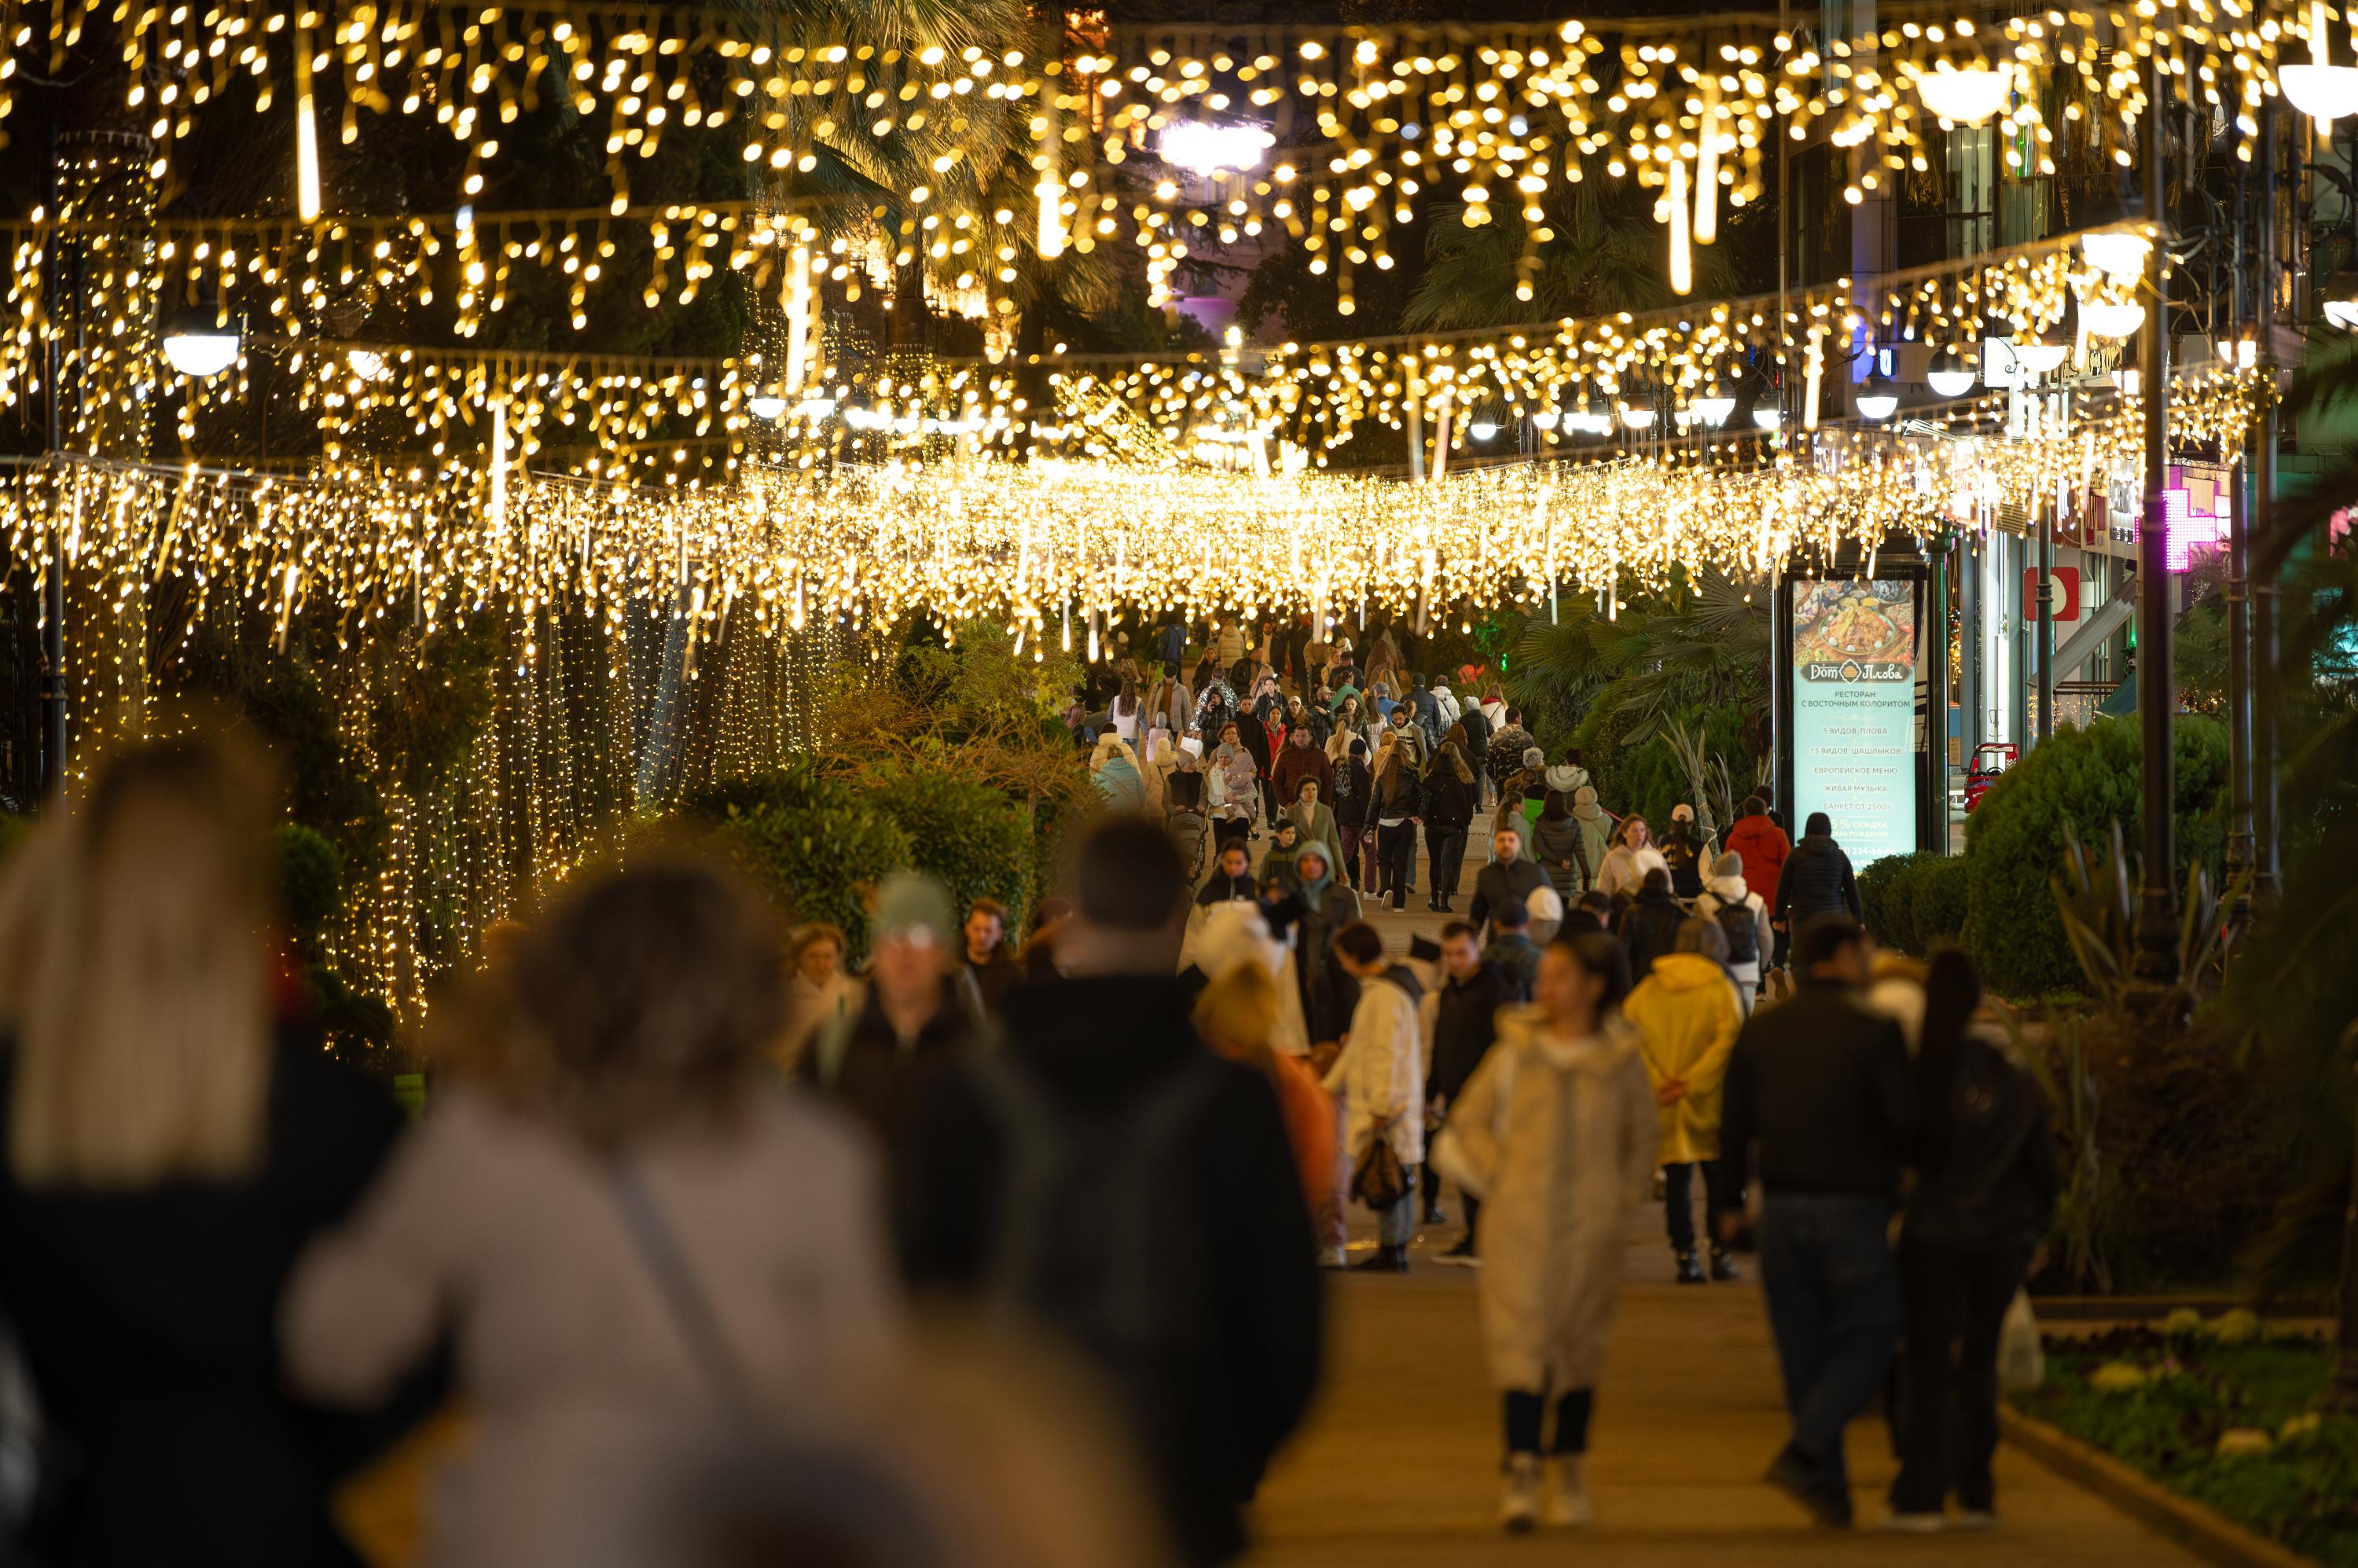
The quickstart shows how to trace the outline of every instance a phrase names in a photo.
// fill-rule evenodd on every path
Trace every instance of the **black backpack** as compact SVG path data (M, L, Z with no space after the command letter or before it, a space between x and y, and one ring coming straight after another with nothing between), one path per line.
M1721 901L1714 915L1726 938L1730 951L1728 962L1732 966L1757 963L1760 957L1755 914L1748 903L1732 903Z
M995 1254L987 1268L983 1298L990 1307L1061 1335L1104 1375L1134 1417L1152 1424L1174 1397L1201 1340L1198 1281L1190 1276L1192 1249L1184 1243L1199 1175L1180 1166L1179 1153L1233 1067L1207 1052L1191 1053L1165 1078L1117 1114L1093 1117L1065 1108L1011 1053L1000 1052L975 1065L975 1080L1011 1153L998 1211Z

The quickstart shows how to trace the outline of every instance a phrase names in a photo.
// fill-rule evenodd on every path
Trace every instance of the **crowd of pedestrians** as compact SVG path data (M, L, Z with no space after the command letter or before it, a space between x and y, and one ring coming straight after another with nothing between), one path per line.
M966 1360L1072 1368L1111 1422L1106 1444L1076 1443L1080 1412L1046 1438L1094 1454L1028 1472L1021 1495L1039 1518L1086 1516L1127 1542L1111 1560L1212 1564L1237 1558L1264 1469L1306 1411L1321 1366L1322 1267L1344 1266L1353 1206L1376 1230L1360 1272L1403 1273L1454 1188L1464 1231L1439 1259L1478 1270L1480 1341L1499 1401L1508 1528L1587 1519L1586 1453L1630 1218L1656 1197L1680 1282L1731 1281L1754 1244L1794 1427L1768 1476L1828 1524L1849 1521L1841 1435L1904 1352L1906 1463L1892 1501L1901 1529L1988 1520L1997 1330L2055 1198L2042 1101L1989 1036L1963 955L1935 957L1901 1026L1870 1004L1855 876L1822 815L1795 846L1757 797L1721 835L1682 804L1658 843L1641 816L1613 816L1576 751L1550 762L1512 707L1415 673L1393 628L1352 645L1221 625L1186 681L1184 629L1072 723L1107 804L1031 923L903 871L870 890L864 955L825 924L789 931L724 871L665 860L580 878L447 1004L425 1114L407 1127L379 1087L321 1055L281 953L259 775L226 748L184 741L124 752L75 813L45 823L2 883L0 1305L58 1449L36 1509L2 1518L59 1562L352 1563L330 1505L339 1481L455 1400L471 1436L433 1496L434 1562L633 1563L651 1530L726 1530L712 1477L751 1466L770 1527L848 1543L864 1498L892 1494L940 1528L1023 1534L1024 1507L977 1508L938 1466L978 1430L1041 1417L954 1405L931 1304L990 1337ZM1405 910L1421 870L1439 941L1390 942L1368 909ZM1896 1251L1887 1238L1905 1173L1914 1181Z

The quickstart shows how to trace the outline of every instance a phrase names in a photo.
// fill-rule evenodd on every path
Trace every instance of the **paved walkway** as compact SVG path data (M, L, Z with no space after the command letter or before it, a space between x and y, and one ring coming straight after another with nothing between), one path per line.
M1491 1563L1577 1560L1585 1564L1710 1565L1920 1563L2031 1568L2136 1563L2140 1568L2192 1568L2198 1560L2009 1448L1997 1456L2003 1530L1988 1536L1893 1537L1877 1530L1894 1465L1880 1422L1855 1425L1849 1451L1862 1529L1844 1535L1812 1529L1798 1508L1758 1481L1786 1434L1779 1380L1755 1285L1674 1286L1656 1210L1633 1224L1619 1310L1592 1434L1591 1483L1597 1519L1574 1541L1552 1530L1510 1539L1497 1528L1498 1416L1479 1352L1474 1273L1429 1261L1459 1234L1452 1227L1426 1231L1410 1276L1336 1279L1328 1376L1309 1427L1281 1459L1260 1504L1253 1568L1476 1568ZM1376 917L1396 953L1412 931L1438 930L1419 897L1409 912ZM1466 868L1468 887L1483 853L1477 845Z

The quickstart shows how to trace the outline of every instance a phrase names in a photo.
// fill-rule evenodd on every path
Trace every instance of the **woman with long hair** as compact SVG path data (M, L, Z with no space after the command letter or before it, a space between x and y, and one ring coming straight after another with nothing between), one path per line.
M469 1454L441 1483L432 1561L441 1565L601 1562L611 1478L631 1474L674 1433L738 1412L810 1408L882 1368L895 1350L897 1311L876 1162L849 1129L777 1083L763 1059L789 1016L781 944L766 907L721 872L683 862L590 879L552 912L522 947L503 987L528 1068L498 1084L452 1083L349 1227L314 1244L291 1282L284 1310L288 1368L297 1385L323 1399L371 1400L447 1336L454 1342L477 1428Z
M36 1542L42 1559L83 1565L358 1563L327 1509L331 1486L385 1432L297 1404L284 1392L273 1312L291 1264L308 1238L352 1206L399 1134L399 1111L373 1081L336 1065L278 1002L280 898L263 774L230 752L200 741L172 741L133 748L109 762L72 813L54 806L9 866L0 894L0 1016L5 1019L5 1166L0 1166L0 1290L50 1433L76 1455L60 1514Z
M1615 827L1608 840L1607 851L1596 872L1595 887L1611 897L1626 892L1635 896L1642 887L1649 871L1660 869L1668 879L1670 870L1660 851L1650 843L1647 820L1634 810Z
M1628 982L1625 957L1611 938L1590 933L1556 938L1542 954L1532 1004L1500 1010L1497 1040L1453 1105L1436 1157L1444 1172L1479 1201L1480 1318L1488 1368L1502 1399L1507 1455L1501 1520L1511 1530L1528 1530L1542 1514L1554 1525L1584 1524L1591 1514L1584 1471L1588 1429L1632 1213L1649 1199L1658 1140L1656 1105L1636 1031L1619 1016ZM1556 1466L1541 1509L1542 1447ZM1542 1433L1551 1400L1555 1420L1552 1435Z
M1109 706L1109 715L1112 727L1123 741L1136 747L1140 739L1140 699L1135 674L1124 674L1121 678L1119 688Z
M1424 806L1423 788L1408 748L1398 741L1393 731L1385 730L1374 767L1370 815L1376 825L1378 858L1382 871L1379 893L1395 912L1405 908L1416 837L1416 822Z

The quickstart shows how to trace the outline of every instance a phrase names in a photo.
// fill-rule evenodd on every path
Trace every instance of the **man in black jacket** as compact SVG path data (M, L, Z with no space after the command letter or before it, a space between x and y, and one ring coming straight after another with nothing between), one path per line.
M1142 819L1114 817L1093 829L1074 855L1074 911L1057 943L1069 979L1014 988L1005 1000L1003 1049L960 1065L933 1097L909 1192L906 1266L914 1283L1022 1314L1095 1368L1136 1440L1137 1455L1186 1564L1227 1563L1246 1546L1241 1517L1271 1455L1300 1422L1316 1380L1322 1320L1311 1227L1274 1094L1263 1073L1212 1055L1194 1033L1184 985L1174 977L1188 900L1184 875L1167 838Z
M1678 930L1687 915L1671 892L1670 872L1659 867L1647 871L1638 896L1622 916L1618 933L1628 957L1632 985L1647 978L1656 958L1675 950Z
M1741 1193L1756 1167L1766 1193L1758 1227L1762 1281L1794 1431L1765 1477L1802 1503L1823 1525L1848 1526L1852 1512L1843 1448L1844 1429L1881 1387L1902 1328L1902 1294L1887 1236L1900 1166L1912 1161L1920 1112L1907 1050L1898 1025L1855 1000L1868 977L1866 938L1855 920L1821 914L1796 935L1793 952L1801 987L1791 1000L1753 1014L1737 1039L1725 1081L1719 1149L1727 1192ZM1722 1241L1736 1240L1743 1217L1722 1216Z
M1782 929L1795 933L1812 917L1825 914L1845 914L1854 921L1864 920L1863 908L1850 860L1833 838L1830 817L1822 811L1807 816L1803 839L1794 846L1784 864L1778 882L1776 923Z
M1519 827L1507 827L1498 828L1494 835L1492 860L1478 872L1467 914L1469 923L1478 929L1492 919L1498 905L1509 899L1527 904L1531 893L1550 884L1544 870L1523 854L1523 837Z
M1448 1111L1496 1040L1496 1012L1518 1000L1513 983L1483 955L1474 925L1453 920L1441 932L1442 984L1424 997L1420 1009L1428 1064L1427 1147L1444 1121ZM1475 1256L1475 1229L1480 1203L1469 1194L1461 1194L1465 1208L1466 1235L1440 1257L1445 1260L1466 1260ZM1442 1179L1429 1158L1421 1173L1427 1223L1443 1223L1437 1206Z

